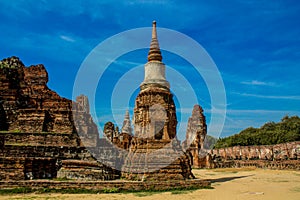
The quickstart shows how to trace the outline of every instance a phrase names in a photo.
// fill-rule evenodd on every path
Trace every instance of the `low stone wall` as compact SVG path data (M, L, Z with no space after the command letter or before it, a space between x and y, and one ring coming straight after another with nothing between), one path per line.
M211 163L209 168L235 168L252 167L269 169L288 170L300 170L300 160L295 160L277 161L257 160L232 160L230 161L214 161Z
M261 160L257 160L241 161L237 160L235 161L234 162L234 166L232 167L254 167L252 166L259 168L273 169L286 170L291 169L296 170L300 170L300 160L295 160L277 161L271 161Z
M62 160L61 163L61 167L57 173L57 177L69 179L85 181L88 180L96 181L103 180L114 180L119 178L120 174L115 170L111 168L96 161L73 160L72 160Z
M274 145L247 146L237 146L225 148L210 150L202 151L202 155L199 159L199 163L200 168L216 168L239 167L247 167L254 166L259 168L280 169L289 169L300 170L300 141L295 141L297 142L292 142Z
M288 160L286 159L295 160L300 159L300 141L295 141L297 142L292 142L273 145L269 145L249 146L237 146L225 148L218 149L214 149L211 153L212 157L219 157L226 160L281 160Z
M102 191L112 189L116 189L119 191L132 191L163 190L191 188L201 188L210 187L211 183L207 180L192 179L194 180L186 180L178 181L180 180L168 181L150 181L146 182L136 181L55 181L45 180L23 181L0 181L0 189L9 189L16 188L25 187L33 189L45 189L43 188L52 189L84 189Z

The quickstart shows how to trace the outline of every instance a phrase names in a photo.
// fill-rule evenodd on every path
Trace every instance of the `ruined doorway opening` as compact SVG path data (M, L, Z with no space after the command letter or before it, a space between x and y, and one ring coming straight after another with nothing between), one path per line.
M54 119L53 116L50 115L49 111L45 111L45 116L42 128L43 133L44 132L51 132L51 130L53 130L54 123Z
M6 113L2 104L1 99L0 100L0 131L6 131L8 130L8 126Z
M26 180L37 179L49 179L56 178L57 176L56 159L50 158L26 158L25 162L24 171L24 175Z
M164 121L155 121L154 124L154 138L157 139L162 139L163 135L164 125Z

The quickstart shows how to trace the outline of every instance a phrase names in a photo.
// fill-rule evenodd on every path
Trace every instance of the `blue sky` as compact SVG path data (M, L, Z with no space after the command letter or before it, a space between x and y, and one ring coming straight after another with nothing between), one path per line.
M258 127L268 121L278 121L285 115L300 115L300 92L299 88L300 60L300 2L296 0L247 0L234 0L190 1L186 3L182 1L88 1L30 0L0 0L0 44L1 48L0 59L15 55L19 57L25 65L44 64L48 71L50 79L48 84L50 88L58 92L63 97L72 98L73 85L78 69L88 54L100 43L111 36L130 29L151 26L152 20L156 20L159 27L171 29L184 33L195 40L205 48L219 69L225 85L227 100L227 112L225 124L221 137L236 133L249 126ZM107 72L106 76L101 80L108 90L97 92L97 115L100 125L111 119L110 112L102 97L110 95L117 78L132 68L146 63L147 49L127 54L117 59ZM206 87L201 77L193 76L192 66L177 56L163 51L164 63L180 71L196 89L199 102L203 107L209 123L212 110L211 100ZM118 116L115 120L119 124L125 113L125 107L115 108ZM132 110L137 90L131 93L128 108ZM183 111L177 117L187 119L190 114ZM179 133L181 139L185 133ZM209 134L214 135L213 128Z

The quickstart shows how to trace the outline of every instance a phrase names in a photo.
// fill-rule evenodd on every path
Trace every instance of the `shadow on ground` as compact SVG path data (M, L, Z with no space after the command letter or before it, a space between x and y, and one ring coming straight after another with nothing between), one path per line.
M225 182L241 178L250 177L248 176L252 176L254 175L249 175L247 176L238 176L228 177L213 179L207 179L212 182L210 183L216 183Z

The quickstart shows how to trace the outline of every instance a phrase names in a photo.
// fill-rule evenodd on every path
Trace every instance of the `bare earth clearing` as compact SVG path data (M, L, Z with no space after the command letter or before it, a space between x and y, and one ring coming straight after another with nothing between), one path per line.
M5 195L0 196L0 199L6 200L19 199L43 199L52 200L56 199L71 200L93 200L97 199L106 200L115 200L124 199L138 200L136 199L145 200L156 200L161 199L166 200L170 199L183 200L199 199L212 200L233 200L237 199L246 200L254 200L258 199L269 200L296 200L300 199L300 171L289 171L269 170L249 168L242 169L223 169L201 170L192 170L197 177L212 180L212 187L215 189L203 189L191 191L157 192L159 193L146 192L123 194L60 194L56 193L46 194Z

